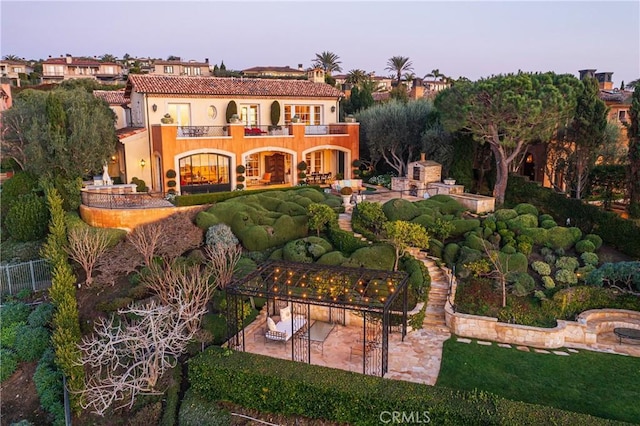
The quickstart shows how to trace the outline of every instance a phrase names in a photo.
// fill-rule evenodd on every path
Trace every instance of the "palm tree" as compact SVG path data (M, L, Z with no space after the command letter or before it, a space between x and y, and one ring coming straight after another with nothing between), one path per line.
M425 79L428 77L433 77L433 79L434 81L439 79L441 77L445 77L444 74L440 73L439 70L440 69L434 69L429 73L425 75Z
M353 69L348 72L345 81L347 83L355 85L358 85L368 78L368 74L363 70L359 69Z
M100 58L101 62L110 62L108 63L116 62L116 59L114 55L110 54L105 54Z
M3 59L9 61L21 61L21 58L16 55L11 54L3 56Z
M341 62L339 56L332 52L325 51L320 54L316 54L316 58L312 62L313 66L318 67L323 69L326 74L331 75L332 72L341 72L342 70L341 65L340 67Z
M387 66L385 69L396 73L397 83L400 84L403 72L413 71L412 64L408 57L396 56L392 56L387 62Z

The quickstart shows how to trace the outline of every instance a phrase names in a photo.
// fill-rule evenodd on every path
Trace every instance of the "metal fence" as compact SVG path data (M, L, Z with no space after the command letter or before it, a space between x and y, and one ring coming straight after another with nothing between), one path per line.
M16 294L23 290L29 290L36 291L45 289L51 287L51 266L46 260L40 259L18 264L4 265L0 267L0 294Z

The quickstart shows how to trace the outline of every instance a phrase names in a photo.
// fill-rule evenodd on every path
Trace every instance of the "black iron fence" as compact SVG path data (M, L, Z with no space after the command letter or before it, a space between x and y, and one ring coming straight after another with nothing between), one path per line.
M203 137L207 138L229 136L228 126L178 126L177 137Z
M121 194L117 193L95 192L83 191L81 194L83 205L90 207L109 209L140 209L164 207L173 207L173 204L163 198L154 197L148 193L125 193Z

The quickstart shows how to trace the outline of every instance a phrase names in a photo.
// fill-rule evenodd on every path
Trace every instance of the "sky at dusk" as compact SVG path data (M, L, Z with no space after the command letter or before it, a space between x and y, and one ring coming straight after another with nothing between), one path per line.
M0 5L1 27L0 55L12 54L29 59L42 59L69 54L75 56L130 55L136 57L167 58L170 54L186 60L204 61L206 57L213 64L223 61L228 69L240 70L256 66L310 66L317 52L329 51L339 55L344 73L356 68L382 75L392 74L385 67L390 56L406 56L412 61L415 75L421 77L435 69L448 76L456 78L463 76L473 80L495 74L522 71L550 71L577 75L579 69L594 69L613 72L614 86L640 78L640 1L507 2L489 1L464 2L456 1L369 2L361 1L334 2L286 1L125 1L2 1Z

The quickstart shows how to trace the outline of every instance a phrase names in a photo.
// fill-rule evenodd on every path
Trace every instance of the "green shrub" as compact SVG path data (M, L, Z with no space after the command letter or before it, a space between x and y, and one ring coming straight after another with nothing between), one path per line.
M284 214L291 216L298 216L302 215L306 216L307 212L305 208L300 205L293 202L288 201L284 201L278 205L277 211Z
M579 228L575 227L570 227L569 230L571 234L573 237L574 243L576 243L581 240L582 236L582 232Z
M541 225L540 226L545 229L550 229L558 226L556 222L555 221L551 219L552 220L545 220L540 222Z
M443 243L433 238L429 238L429 251L431 255L442 259L444 246Z
M526 273L517 273L510 276L510 281L513 285L512 290L513 294L519 297L523 297L529 294L534 290L535 286L535 281L531 276Z
M444 247L443 254L443 259L446 265L453 265L456 263L460 250L460 246L455 243L449 243Z
M11 207L21 196L34 193L39 188L38 177L28 172L18 172L2 184L2 203L0 203L0 210L3 221Z
M501 220L496 222L496 230L498 231L505 230L507 229L507 225L506 222Z
M595 250L595 246L592 241L586 240L581 240L576 243L575 248L576 252L580 254L588 252L594 252Z
M329 227L329 238L332 245L343 253L348 256L354 252L359 249L367 246L367 243L362 241L358 238L355 237L352 233L342 230L336 224Z
M552 277L550 276L544 276L540 279L542 279L543 284L546 289L551 289L555 288L555 283Z
M16 354L11 350L3 348L0 348L0 360L1 358L0 367L0 382L3 382L10 377L14 373L17 368L18 362Z
M469 233L466 238L463 244L470 248L477 250L482 251L484 250L485 246L490 247L486 240L478 236L474 233Z
M9 348L14 349L16 341L19 330L25 323L21 322L22 323L15 323L8 325L3 324L0 328L0 347Z
M509 244L502 246L501 252L508 254L515 254L517 251L515 247Z
M352 221L355 220L359 221L362 226L377 235L383 228L387 218L380 203L376 203L364 201L359 203L352 216Z
M497 225L495 217L490 216L486 218L485 218L482 224L487 228L488 228L493 232L495 232L497 229Z
M236 265L234 276L236 278L242 278L247 275L251 272L257 269L257 265L255 261L249 258L242 256L238 261Z
M341 265L347 261L347 258L343 255L341 251L333 251L324 254L318 259L316 263L323 265L330 265L337 266Z
M322 202L326 200L325 194L317 190L310 188L302 188L304 189L297 190L295 193L300 196L308 198L314 203L318 203Z
M597 266L599 259L597 254L590 252L584 252L586 253L582 253L580 257L584 264L586 265L590 265Z
M540 275L543 276L547 276L551 274L551 269L550 265L544 262L540 261L534 261L531 265L532 269Z
M561 248L566 250L572 247L576 243L574 234L570 228L563 227L557 226L559 227L550 228L548 231L548 241L552 248L556 249Z
M554 221L554 217L548 214L541 214L539 217L539 222L542 223L543 221L550 220Z
M577 259L574 257L563 256L558 259L555 264L556 268L564 269L573 272L579 267L579 263Z
M384 244L380 244L361 248L355 251L342 266L359 267L382 270L392 270L395 262L395 251L390 245Z
M538 220L537 215L527 214L522 214L513 219L507 220L507 225L509 229L516 230L521 230L525 228L538 228Z
M19 197L9 210L4 220L5 226L9 234L15 239L19 241L33 241L42 239L45 235L49 218L48 210L44 198L33 194L28 194Z
M494 215L497 221L503 221L505 222L518 216L518 212L516 210L512 209L499 209L494 212Z
M527 203L520 203L514 207L514 210L520 215L526 214L530 214L536 216L537 219L538 215L538 210L534 205Z
M587 282L586 281L591 273L597 269L594 265L586 265L578 268L576 272L579 281L583 282Z
M451 197L447 195L442 194L438 194L431 197L428 201L432 203L438 203L439 209L440 212L445 215L450 214L455 215L465 210L465 208L457 201Z
M572 271L567 269L559 269L556 273L555 277L555 281L569 285L573 285L577 283L577 278L576 274Z
M281 248L279 249L277 249L271 253L271 255L267 258L270 260L283 260L283 249Z
M382 208L384 213L389 221L410 221L414 218L418 216L419 212L417 207L412 203L406 200L402 199L392 199L383 204Z
M480 220L476 219L455 219L450 222L454 225L454 229L451 232L451 236L460 236L465 234L465 233L473 230L480 226Z
M43 327L35 327L23 326L18 329L15 345L15 349L19 360L29 362L35 361L41 357L44 352L50 345L50 334L48 330Z
M587 280L587 284L601 287L606 283L609 285L615 285L621 287L625 287L630 290L640 291L640 261L632 261L628 262L606 263L601 266L590 274Z
M283 249L283 259L287 261L310 263L319 258L326 253L332 251L331 244L322 238L314 237L307 237L309 238L300 239L288 242Z
M52 304L48 303L42 303L35 308L28 316L27 323L32 327L45 327L49 325L51 321L53 316L54 308Z
M597 250L601 247L603 242L602 238L598 235L594 234L589 234L585 235L584 239L590 241L594 244L595 250Z
M510 254L502 252L498 252L498 257L501 264L505 266L505 271L507 274L510 273L519 272L526 273L528 268L528 259L524 254L520 253Z
M23 302L10 302L3 304L0 308L0 323L2 327L6 327L11 326L17 324L22 324L26 323L31 313L31 308Z
M269 247L282 244L295 239L305 237L308 233L308 220L306 216L298 216L292 217L287 215L283 215L275 221L273 228L274 236Z
M166 399L165 407L163 413L159 426L172 426L176 425L176 421L178 414L178 408L180 401L180 390L182 379L182 365L179 364L171 370L171 376L172 378L171 383L165 393Z
M248 250L253 251L263 251L272 246L270 239L270 236L265 227L258 225L254 225L248 227L242 231L239 235L240 240L242 241L242 245Z

